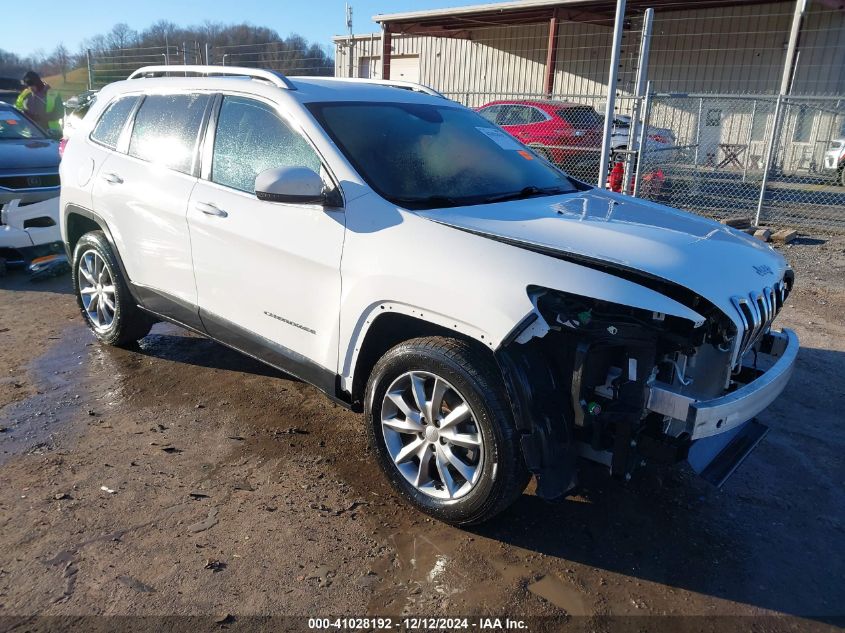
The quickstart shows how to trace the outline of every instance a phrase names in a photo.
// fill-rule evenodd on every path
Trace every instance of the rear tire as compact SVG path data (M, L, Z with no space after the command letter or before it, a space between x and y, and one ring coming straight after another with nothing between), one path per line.
M403 497L424 512L440 520L457 525L477 524L488 520L512 504L522 493L531 477L521 455L520 439L499 370L489 354L464 341L441 337L427 337L406 341L389 350L376 364L367 385L365 403L369 441L376 451L380 466L391 483Z
M137 307L131 295L111 246L102 231L93 231L82 236L75 247L72 268L72 277L74 292L84 320L100 341L109 345L121 347L133 344L148 333L154 321Z

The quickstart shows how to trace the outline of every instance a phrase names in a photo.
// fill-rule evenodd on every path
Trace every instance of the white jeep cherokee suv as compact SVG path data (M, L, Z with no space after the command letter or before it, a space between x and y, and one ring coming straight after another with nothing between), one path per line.
M179 67L179 77L162 77L174 67L149 67L105 88L68 143L61 166L62 235L73 262L73 282L83 317L102 343L124 346L144 336L157 319L178 323L313 384L339 403L364 412L370 439L383 471L402 495L438 519L460 524L484 521L514 502L534 475L539 497L556 499L575 487L580 459L600 461L623 480L645 460L688 462L711 481L722 482L766 432L753 418L784 390L799 348L794 333L769 329L793 284L793 274L781 256L760 241L711 221L662 206L594 189L567 176L471 110L426 92L348 80L285 77L269 71L226 67Z

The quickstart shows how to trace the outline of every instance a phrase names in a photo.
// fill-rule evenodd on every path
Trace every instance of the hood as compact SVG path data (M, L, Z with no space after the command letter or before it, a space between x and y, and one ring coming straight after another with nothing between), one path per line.
M17 170L38 168L56 171L59 164L58 143L51 139L1 139L0 144L0 168Z
M518 246L591 264L604 264L630 272L641 273L680 285L709 300L732 318L737 318L729 298L735 295L745 296L781 280L787 268L784 258L760 240L710 220L648 201L599 190L485 205L420 211L420 215L433 221Z

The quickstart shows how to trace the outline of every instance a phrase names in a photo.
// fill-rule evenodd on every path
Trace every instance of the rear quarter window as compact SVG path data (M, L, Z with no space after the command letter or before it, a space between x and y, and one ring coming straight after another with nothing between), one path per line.
M117 99L109 104L95 126L91 136L92 140L112 149L116 148L121 132L125 124L137 101L138 96L130 96Z

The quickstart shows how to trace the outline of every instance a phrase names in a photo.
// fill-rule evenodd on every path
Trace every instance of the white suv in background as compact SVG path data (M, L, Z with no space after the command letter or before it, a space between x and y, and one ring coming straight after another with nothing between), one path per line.
M557 498L575 487L580 459L597 461L625 480L643 460L688 461L712 482L721 483L766 432L752 418L783 391L799 347L794 333L769 329L792 286L794 276L782 257L765 244L715 222L655 204L600 191L572 179L470 109L423 92L350 80L284 77L269 71L226 67L178 67L178 77L164 77L173 67L150 67L104 89L66 146L62 168L62 233L73 262L73 282L83 317L102 343L124 346L145 335L157 319L181 324L318 386L333 400L365 413L367 430L383 470L399 492L425 512L460 525L486 520L515 501L534 474L541 498Z
M824 155L824 171L835 175L836 183L845 187L845 137L831 140L830 144Z

